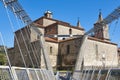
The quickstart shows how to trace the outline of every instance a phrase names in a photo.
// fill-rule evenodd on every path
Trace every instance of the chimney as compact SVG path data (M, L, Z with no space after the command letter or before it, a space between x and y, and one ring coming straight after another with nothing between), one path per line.
M48 18L52 18L52 12L50 11L46 11L44 14L45 17Z

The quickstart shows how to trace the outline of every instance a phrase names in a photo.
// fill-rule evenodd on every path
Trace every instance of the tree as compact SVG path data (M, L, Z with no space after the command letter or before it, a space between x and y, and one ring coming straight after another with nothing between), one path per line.
M5 65L6 63L6 58L4 53L0 53L0 65Z
M7 61L4 49L4 46L0 46L0 65L5 65Z

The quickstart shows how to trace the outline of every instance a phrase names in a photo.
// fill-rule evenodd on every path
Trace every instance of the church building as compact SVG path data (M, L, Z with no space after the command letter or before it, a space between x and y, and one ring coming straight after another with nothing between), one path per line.
M85 31L83 27L81 25L79 19L76 26L74 26L69 23L62 21L54 19L53 18L52 12L48 11L46 11L43 16L38 19L34 21L34 25L38 26L37 27L42 33L45 37L44 36L45 42L45 46L48 54L50 58L51 64L54 69L61 70L73 69L75 66L76 61L80 52L80 48L83 44L82 42ZM99 14L98 20L94 25L94 33L92 36L88 36L87 41L86 39L85 46L83 51L83 55L82 66L87 68L88 67L92 66L93 67L117 67L118 65L118 48L117 44L111 42L109 38L109 29L108 25L102 25L99 23L103 20L101 12ZM32 65L34 65L34 67L44 67L44 62L41 52L41 47L39 44L39 39L40 39L31 28L27 27L25 27L15 32L14 47L9 49L8 50L10 60L13 66L23 66L25 65L24 62L28 62L26 64L27 67L33 67ZM50 37L50 35L63 35L62 37ZM74 37L70 36L70 37L64 35L79 35L82 37ZM23 62L22 59L24 56L25 60ZM31 50L31 45L34 48L32 49ZM22 56L21 57L21 52L24 55ZM29 46L27 49L26 46ZM24 38L24 39L21 38L25 37ZM26 53L30 52L29 53L29 54ZM29 57L32 56L31 58ZM19 42L19 46L18 44Z

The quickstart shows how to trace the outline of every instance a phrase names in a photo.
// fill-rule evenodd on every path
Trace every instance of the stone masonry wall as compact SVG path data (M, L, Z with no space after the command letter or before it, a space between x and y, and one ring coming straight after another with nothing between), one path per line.
M81 42L81 39L75 39L71 40L67 40L59 43L59 47L58 58L59 62L58 60L58 69L66 69L69 68L67 69L71 68L70 69L74 67L76 61L80 46Z
M74 35L83 35L84 33L84 31L83 30L75 29L71 27L67 27L62 25L58 25L58 34L61 35L69 35L69 31L71 28L71 34ZM60 40L65 37L59 37L61 38L57 38Z
M8 50L8 52L10 55L11 56L15 56L13 57L9 57L12 59L10 59L12 63L10 63L14 66L18 66L25 67L25 65L26 63L26 67L40 67L40 62L36 62L36 57L35 56L39 57L37 56L40 55L40 47L41 47L39 43L39 41L35 40L37 41L31 42L30 39L31 30L28 28L26 27L22 29L15 32L14 48L12 50ZM14 54L13 52L14 50ZM25 64L24 63L25 61Z
M108 43L106 43L94 40L88 39L86 43L85 50L83 51L84 57L84 66L96 66L101 67L99 66L104 67L112 67L110 66L114 67L117 67L118 66L118 62L117 49L117 45Z
M58 50L58 43L46 42L45 43L46 47L48 55L49 55L51 64L53 68L56 68L57 62L58 58L57 60ZM41 65L42 67L42 62ZM42 60L42 59L41 58L41 60Z

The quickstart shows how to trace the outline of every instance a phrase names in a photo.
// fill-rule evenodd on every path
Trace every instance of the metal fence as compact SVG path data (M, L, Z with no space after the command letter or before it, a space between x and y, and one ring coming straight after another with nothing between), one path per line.
M12 67L11 70L9 66L0 66L0 80L13 80L14 77L14 80L55 80L55 76L53 75L51 71L43 69L33 68L28 68L16 67Z

